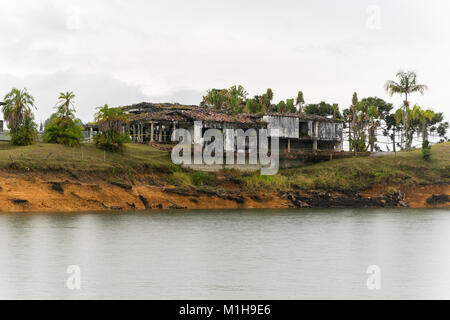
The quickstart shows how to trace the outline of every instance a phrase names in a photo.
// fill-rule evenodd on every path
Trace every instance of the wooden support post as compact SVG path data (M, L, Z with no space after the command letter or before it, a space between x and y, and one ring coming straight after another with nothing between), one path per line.
M292 152L291 151L291 143L289 138L288 140L288 153Z
M159 124L159 139L158 139L161 144L162 141L162 135L163 131L162 126L163 125Z

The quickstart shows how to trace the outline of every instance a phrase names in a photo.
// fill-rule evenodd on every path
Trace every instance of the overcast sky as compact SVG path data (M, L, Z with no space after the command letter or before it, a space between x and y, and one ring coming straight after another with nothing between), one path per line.
M446 113L446 119L450 118L449 92L450 58L450 1L423 1L366 1L362 0L322 1L236 1L192 0L188 1L122 0L59 1L43 0L0 0L0 99L13 87L27 87L36 100L36 117L38 121L45 120L53 110L59 92L73 90L77 97L75 103L78 117L85 121L91 121L96 107L107 103L111 106L127 105L144 101L198 104L208 88L224 88L241 83L251 95L262 93L269 87L275 92L275 102L295 96L298 90L303 90L307 103L326 102L339 104L341 110L349 105L354 91L361 97L378 96L399 106L401 99L387 97L383 87L385 81L393 78L399 69L417 71L419 82L427 84L430 89L422 98L419 94L412 96L412 102Z

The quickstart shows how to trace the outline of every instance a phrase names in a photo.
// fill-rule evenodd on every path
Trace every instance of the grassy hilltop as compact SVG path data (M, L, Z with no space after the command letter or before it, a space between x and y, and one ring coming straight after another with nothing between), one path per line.
M389 156L339 159L315 164L300 168L284 169L274 176L262 176L258 173L244 173L233 170L225 170L215 173L197 172L183 169L171 163L169 153L146 145L128 144L125 151L121 153L104 152L93 145L84 145L80 148L71 148L60 145L43 143L22 147L14 147L6 143L0 143L0 170L6 171L35 172L66 172L74 176L92 175L132 184L143 175L152 175L153 179L144 180L162 186L173 186L181 188L193 188L212 189L237 188L249 191L270 191L302 189L307 190L361 190L376 184L394 185L437 184L450 183L450 142L433 146L431 161L423 161L420 150L404 152Z

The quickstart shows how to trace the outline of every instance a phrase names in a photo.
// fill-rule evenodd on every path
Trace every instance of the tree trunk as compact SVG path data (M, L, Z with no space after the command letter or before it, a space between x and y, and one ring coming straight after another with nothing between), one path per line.
M422 126L422 132L423 142L427 141L428 139L428 135L426 123L425 121Z
M396 143L395 139L396 135L395 129L394 128L392 137L393 145L393 150L395 154L396 152Z
M352 151L352 147L351 142L352 139L351 136L352 138L351 133L351 122L348 122L349 126L349 135L348 139L349 143L349 151Z

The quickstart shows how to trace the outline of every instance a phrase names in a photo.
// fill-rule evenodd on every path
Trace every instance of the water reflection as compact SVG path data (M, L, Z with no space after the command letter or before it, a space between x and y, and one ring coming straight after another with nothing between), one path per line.
M93 298L175 299L237 299L258 298L265 299L354 298L450 298L450 216L448 210L301 210L281 211L268 210L212 211L148 213L24 214L0 214L0 298L64 299ZM376 264L382 269L382 291L369 291L366 286L367 266ZM69 265L79 265L82 272L82 288L78 291L69 291L66 286L66 270Z

